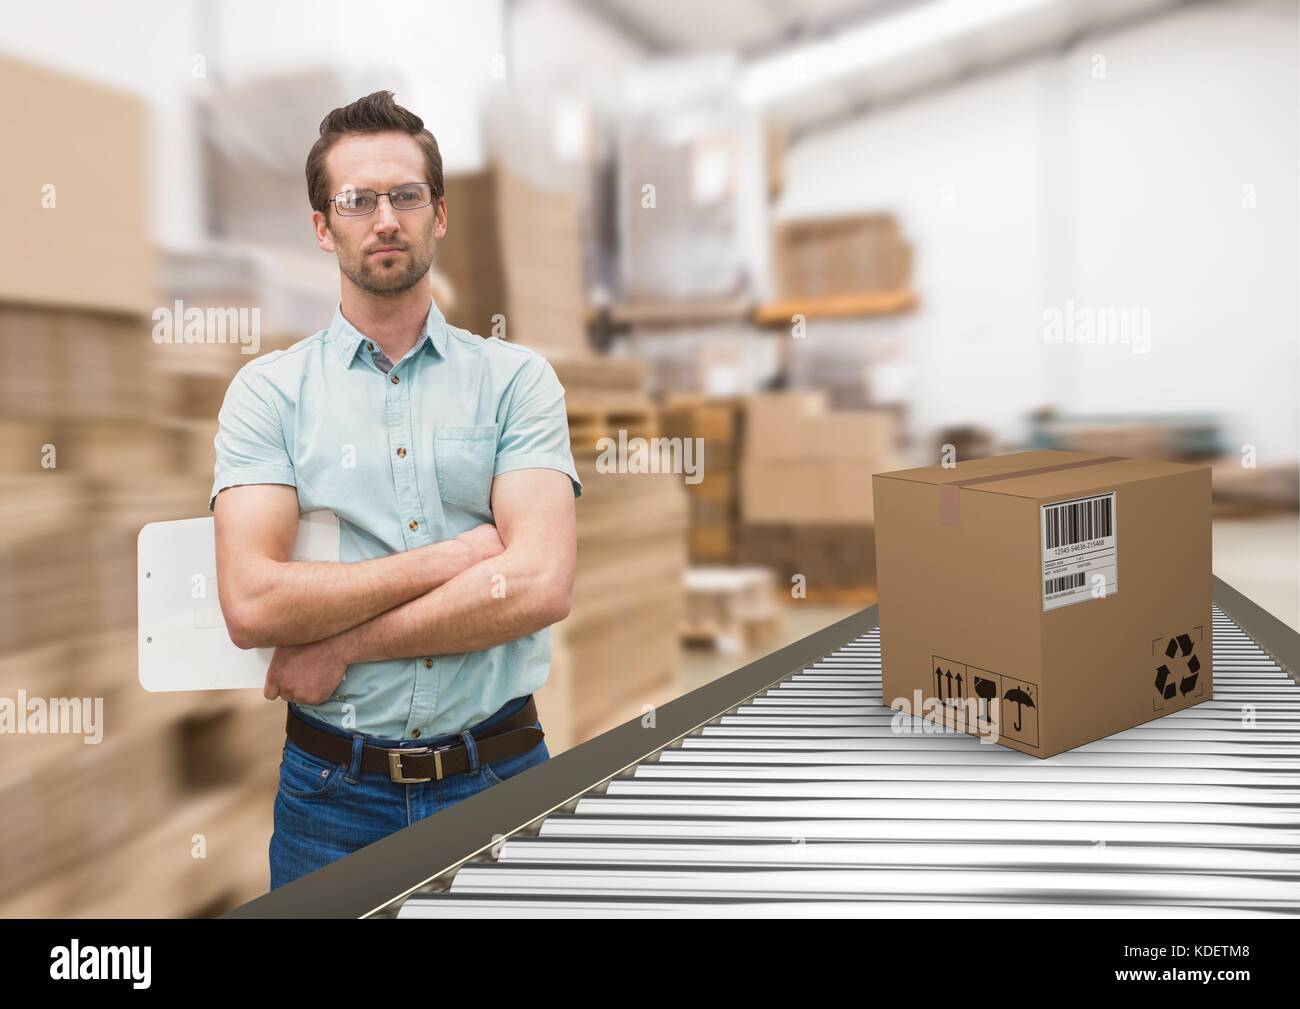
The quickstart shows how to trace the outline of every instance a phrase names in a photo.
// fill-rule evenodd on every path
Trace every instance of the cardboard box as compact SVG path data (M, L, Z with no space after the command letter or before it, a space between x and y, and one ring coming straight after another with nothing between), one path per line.
M811 433L808 428L815 418L824 414L828 406L826 395L822 390L803 390L753 395L745 400L745 460L767 460L798 459L806 457L803 442Z
M5 104L4 130L7 150L5 184L0 190L0 208L7 233L22 240L6 242L0 253L0 300L145 315L154 307L154 258L149 229L148 152L150 137L148 103L136 96L5 56L0 56L0 92L11 97Z
M874 465L873 473L898 466L899 414L891 409L830 410L825 390L799 390L755 395L747 398L745 408L745 462L798 461L826 460L831 461L868 460Z
M825 411L825 393L812 390L751 396L746 402L745 439L741 497L742 515L748 523L870 523L872 519L871 475L897 467L898 415L888 410Z
M727 524L701 525L693 524L690 530L689 546L691 559L698 561L722 561L729 560L732 552L732 526Z
M807 298L862 292L901 291L911 288L911 246L902 238L896 219L890 214L869 214L782 222L773 228L773 273L778 296L782 298Z
M776 573L783 593L789 593L797 575L808 593L814 595L869 588L875 585L875 554L873 526L866 524L746 524L737 527L734 559L738 564L767 566Z
M869 524L872 520L872 483L873 467L866 457L856 460L838 460L747 462L742 469L741 505L744 521L748 523L830 523Z
M582 236L576 199L569 193L544 189L499 167L463 175L448 175L445 184L449 223L447 234L438 244L435 265L449 280L456 300L445 313L449 322L484 337L497 336L547 352L560 351L574 358L587 355Z
M1208 467L1055 451L1032 451L961 463L878 474L874 479L884 698L896 708L1035 756L1048 757L1212 698L1210 471Z

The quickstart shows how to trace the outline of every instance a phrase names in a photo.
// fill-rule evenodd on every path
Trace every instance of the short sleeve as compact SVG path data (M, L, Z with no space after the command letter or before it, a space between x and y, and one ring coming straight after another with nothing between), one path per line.
M581 497L582 485L576 471L571 451L564 390L551 364L542 355L533 355L512 383L505 415L498 442L494 476L514 470L532 468L558 469L570 477L575 497Z
M216 458L209 507L213 511L219 491L231 486L251 484L285 484L297 487L293 465L287 449L279 412L259 387L258 378L245 368L238 372L228 388L218 416L218 431L214 440Z

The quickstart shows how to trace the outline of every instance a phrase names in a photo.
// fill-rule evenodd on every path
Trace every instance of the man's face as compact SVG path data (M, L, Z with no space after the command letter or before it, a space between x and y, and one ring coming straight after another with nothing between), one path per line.
M330 150L325 161L331 196L347 189L370 189L381 194L376 209L366 216L341 216L332 205L327 214L313 213L319 247L336 253L341 271L358 288L371 295L397 296L423 281L432 265L435 240L446 234L446 202L440 198L427 207L411 210L394 210L386 194L397 185L427 181L423 154L415 139L405 134L395 132L344 136Z

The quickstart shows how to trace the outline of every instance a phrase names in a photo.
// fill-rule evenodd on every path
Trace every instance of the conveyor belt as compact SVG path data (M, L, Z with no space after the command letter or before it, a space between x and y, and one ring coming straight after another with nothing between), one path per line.
M897 733L882 702L878 628L855 638L502 841L491 856L465 862L386 910L400 917L763 916L1263 916L1300 914L1300 685L1216 604L1214 616L1214 695L1211 701L1044 760L948 731Z
M1195 707L1044 760L951 732L893 733L881 703L877 609L865 609L658 707L654 719L635 719L244 905L222 917L763 916L1016 916L1295 916L1300 905L1300 635L1215 577L1214 698Z

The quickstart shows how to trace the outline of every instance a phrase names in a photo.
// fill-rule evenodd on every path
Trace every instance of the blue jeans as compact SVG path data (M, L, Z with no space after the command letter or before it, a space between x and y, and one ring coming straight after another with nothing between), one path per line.
M550 758L544 740L528 750L490 764L480 763L472 732L503 722L526 704L528 695L508 701L501 709L463 732L416 740L395 740L349 733L307 714L295 705L295 712L314 726L353 742L351 764L331 762L311 754L286 737L283 750L278 793L274 805L274 828L269 847L271 889L277 888L517 774ZM406 784L393 782L388 774L359 768L363 743L390 749L453 744L464 741L471 761L468 770L434 781Z

